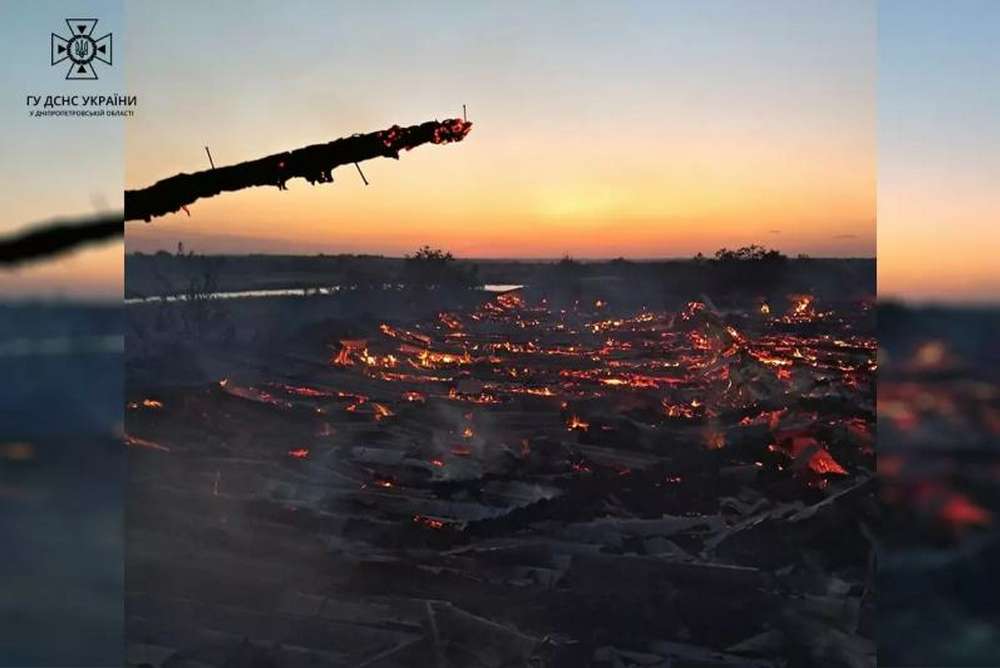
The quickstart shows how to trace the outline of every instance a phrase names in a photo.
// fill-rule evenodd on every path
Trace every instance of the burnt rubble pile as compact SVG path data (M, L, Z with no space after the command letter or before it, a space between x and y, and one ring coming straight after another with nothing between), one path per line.
M808 295L792 295L788 304L757 303L729 313L697 301L676 312L646 310L620 312L600 299L561 303L523 289L486 299L476 308L413 322L386 322L362 338L333 338L327 350L285 355L281 364L244 365L211 385L133 388L125 422L130 458L127 577L129 665L170 666L874 666L872 548L867 536L877 516L873 472L875 346L869 304L819 305Z

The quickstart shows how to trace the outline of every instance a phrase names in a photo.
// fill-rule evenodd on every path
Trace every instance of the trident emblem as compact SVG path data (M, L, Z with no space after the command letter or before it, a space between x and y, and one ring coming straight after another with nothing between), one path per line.
M90 51L89 43L84 40L74 40L73 45L74 55L76 56L75 60L79 60L81 61L86 60L86 56L89 55Z

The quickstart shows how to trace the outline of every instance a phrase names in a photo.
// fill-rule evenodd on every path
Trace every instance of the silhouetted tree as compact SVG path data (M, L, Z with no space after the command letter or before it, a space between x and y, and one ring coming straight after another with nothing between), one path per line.
M754 244L734 249L720 248L711 259L695 258L696 262L705 268L711 291L716 295L720 296L748 291L757 293L768 290L780 284L785 276L788 258L778 250L770 249Z
M723 247L717 251L712 261L718 263L751 262L769 262L773 263L784 262L788 258L783 254L776 250L770 250L755 244L732 250Z
M475 273L460 266L451 253L440 249L434 249L426 245L418 249L414 254L405 256L403 274L403 280L407 285L424 287L437 286L462 286L469 287L475 284Z

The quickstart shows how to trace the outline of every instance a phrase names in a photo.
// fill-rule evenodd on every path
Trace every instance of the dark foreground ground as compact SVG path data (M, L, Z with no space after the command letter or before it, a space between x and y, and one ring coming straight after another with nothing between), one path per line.
M884 514L880 535L879 606L880 666L997 666L1000 655L1000 495L1000 345L1000 311L993 309L911 309L889 304L879 309L880 366L879 371L879 462Z
M696 291L644 269L609 280L599 279L606 267L560 276L537 264L524 290L497 296L475 290L350 288L336 295L140 304L128 307L126 440L129 446L126 606L129 665L162 667L423 666L873 666L874 563L872 537L878 514L874 479L874 329L872 265L830 263L818 270L799 267L776 284L756 286L752 276L728 289L717 275ZM500 274L490 282L522 282Z
M24 667L111 667L123 664L123 485L125 458L121 443L123 372L121 307L22 304L0 306L0 494L0 665Z
M439 405L431 418L425 410L406 416L399 382L373 379L362 368L330 364L343 348L339 336L370 336L372 354L384 357L398 342L377 329L390 308L397 323L437 323L439 310L476 309L486 295L411 295L244 301L187 309L146 305L130 313L129 395L164 397L163 406L129 410L129 428L160 439L169 452L132 443L128 665L187 666L371 665L853 665L830 657L858 647L860 665L871 664L866 537L871 511L834 492L863 481L868 460L862 440L825 444L849 476L788 474L793 487L777 494L789 462L755 457L776 432L751 437L733 453L740 427L716 424L726 444L712 455L766 465L748 479L749 466L702 459L691 441L715 435L697 407L675 405L673 419L623 437L624 427L541 403L523 426L509 400L501 405L425 395L423 407ZM4 596L0 602L0 652L8 666L121 666L120 310L75 306L5 306L0 318ZM880 469L883 519L874 532L879 549L879 665L993 666L999 651L996 576L997 310L905 309L891 304L880 311ZM394 415L377 420L374 391L358 406L358 399L265 385L281 378L314 386L391 382L384 398ZM803 509L834 496L810 519L781 514L733 532L748 519L799 500ZM530 447L526 454L500 434L524 432ZM664 300L658 306L680 313L686 304ZM613 294L626 311L643 306ZM755 337L762 322L737 325ZM816 310L836 293L817 294ZM616 320L593 312L584 321ZM400 445L396 430L415 432Z

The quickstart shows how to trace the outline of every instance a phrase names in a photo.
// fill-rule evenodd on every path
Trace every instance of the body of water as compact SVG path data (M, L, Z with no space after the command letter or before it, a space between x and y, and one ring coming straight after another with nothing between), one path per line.
M292 296L301 297L319 295L330 295L354 288L335 285L334 286L234 291L219 291L196 296L197 298L218 299L236 299ZM187 301L192 298L186 294L125 298L124 304L134 304ZM523 285L509 284L485 284L477 289L493 293L501 293L525 287ZM406 287L401 284L384 284L383 289L390 290L394 289L398 290Z

